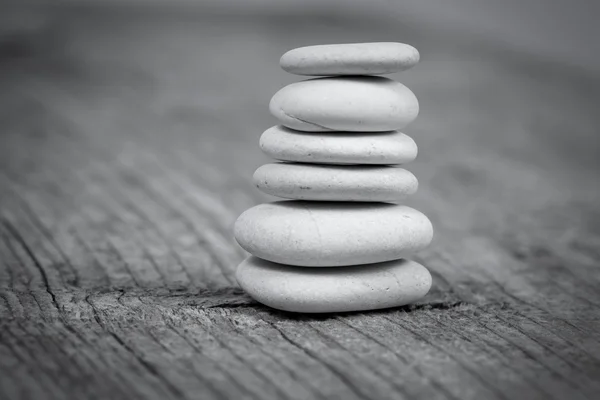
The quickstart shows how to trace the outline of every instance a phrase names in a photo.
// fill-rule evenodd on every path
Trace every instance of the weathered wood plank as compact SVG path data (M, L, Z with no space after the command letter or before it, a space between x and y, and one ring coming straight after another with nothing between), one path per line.
M600 217L597 173L600 163L599 123L600 81L597 75L492 46L417 28L324 15L239 18L188 13L160 15L63 8L52 11L56 23L0 49L0 368L0 397L12 399L97 398L310 399L531 399L596 398L600 392ZM419 143L420 157L409 167L420 180L420 191L410 203L431 217L437 232L433 246L418 256L434 275L433 291L417 305L368 313L308 316L276 312L254 302L237 287L232 273L245 254L233 241L231 229L236 216L250 206L271 199L256 192L249 181L252 170L268 159L258 151L257 138L273 121L265 107L273 92L295 79L279 70L276 62L283 51L300 44L379 40L384 37L416 44L424 56L418 68L397 76L417 93L423 113L407 131Z

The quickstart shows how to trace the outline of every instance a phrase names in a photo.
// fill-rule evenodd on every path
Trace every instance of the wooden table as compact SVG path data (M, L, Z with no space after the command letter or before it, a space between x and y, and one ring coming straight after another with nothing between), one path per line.
M0 261L0 399L400 399L561 399L600 398L600 139L600 82L598 74L547 61L538 56L409 25L322 14L232 17L197 13L54 9L53 25L0 46ZM236 284L233 271L246 254L233 242L232 227L237 216L248 207L270 200L252 187L251 172L268 159L258 149L259 134L275 122L266 109L270 98L280 87L299 79L278 69L279 55L298 45L375 40L406 41L421 49L422 64L398 76L420 99L422 115L405 131L419 143L419 159L409 166L421 182L419 192L409 203L429 216L437 230L434 243L416 258L430 269L435 281L429 295L416 305L374 312L314 316L278 312L253 302Z

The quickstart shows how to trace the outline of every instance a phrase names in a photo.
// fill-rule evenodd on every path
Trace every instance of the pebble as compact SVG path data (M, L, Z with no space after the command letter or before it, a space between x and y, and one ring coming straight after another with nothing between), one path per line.
M280 60L281 67L286 71L293 74L314 76L333 75L377 75L388 74L405 70L410 68L418 63L420 56L418 50L408 44L388 42L373 43L337 44L310 46L293 49L284 54Z
M375 263L403 258L425 247L431 242L433 235L433 228L428 218L420 212L407 206L382 203L279 201L258 205L244 212L237 220L234 227L234 234L237 241L246 251L260 258L283 264L312 267L353 265Z
M409 163L416 158L418 150L415 141L407 135L398 131L361 133L357 132L328 132L312 133L297 131L278 125L270 128L263 133L260 139L260 146L263 152L273 158L284 161L331 164L373 164L388 165Z
M320 78L293 83L279 90L272 98L269 105L270 111L281 123L289 128L302 131L316 132L339 131L370 132L398 130L406 126L417 117L419 110L418 100L409 88L396 81L381 77L353 77Z
M321 313L359 311L402 306L415 301L427 294L431 286L432 280L431 275L425 267L413 261L405 260L398 260L374 264L352 266L343 268L335 267L313 269L278 264L250 256L238 268L236 275L238 283L252 298L268 306L285 311L309 313Z
M322 201L395 202L406 198L416 192L418 187L417 178L409 171L398 167L361 165L347 166L321 165L281 163L265 164L257 169L253 177L256 187L265 193L282 198L292 199Z

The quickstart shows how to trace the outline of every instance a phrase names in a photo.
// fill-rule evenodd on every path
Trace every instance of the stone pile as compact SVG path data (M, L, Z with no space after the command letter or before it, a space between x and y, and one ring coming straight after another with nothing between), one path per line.
M378 76L408 69L419 61L419 52L411 46L399 43L364 43L313 46L294 49L283 55L280 62L283 69L293 74L326 77L306 80L288 85L275 94L270 103L270 111L281 123L264 132L260 140L262 151L280 162L260 166L254 174L254 182L261 191L288 200L259 205L244 212L236 222L234 231L237 242L252 255L239 265L236 276L241 287L257 301L277 309L299 312L334 312L368 310L404 305L423 297L431 287L431 276L425 267L406 258L427 246L432 241L433 229L427 217L415 209L399 204L402 200L416 192L419 183L413 173L397 166L415 160L418 148L411 138L400 131L417 117L419 105L415 95L399 82Z

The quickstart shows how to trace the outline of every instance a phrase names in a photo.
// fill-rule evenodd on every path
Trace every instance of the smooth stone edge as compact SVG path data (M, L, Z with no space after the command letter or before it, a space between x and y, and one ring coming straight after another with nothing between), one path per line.
M343 313L370 311L389 309L401 307L408 305L426 296L431 289L433 282L433 278L429 270L420 263L409 259L403 259L393 260L371 264L364 264L348 266L320 268L318 270L297 266L291 266L262 259L256 256L250 255L241 262L236 269L235 276L236 280L245 293L254 300L261 304L277 310L288 312L314 314ZM366 269L365 273L368 274L368 268L377 268L378 266L403 261L412 263L419 267L419 272L423 274L427 281L425 285L426 289L417 297L391 305L384 305L380 307L374 307L370 306L359 308L354 307L350 308L335 308L325 309L316 307L311 310L303 309L299 309L297 305L290 307L282 307L269 300L250 293L242 282L244 280L239 278L240 271L244 265L253 261L263 263L287 267L312 274L317 270L317 274L322 274L330 270L336 274L343 274L350 269ZM318 305L323 303L316 303Z
M398 81L387 77L375 76L355 75L351 76L328 76L293 82L279 89L271 98L268 106L270 114L277 119L280 125L292 130L311 133L343 131L350 132L381 132L402 130L412 123L418 118L420 111L420 103L414 92L410 88ZM408 112L389 114L386 119L381 116L357 128L360 123L349 117L348 111L344 109L340 115L337 109L338 114L321 114L320 117L331 118L337 117L338 121L333 122L333 126L325 126L330 125L332 121L316 121L308 116L291 115L290 110L283 107L281 98L285 99L291 95L286 92L302 90L302 86L319 82L335 81L339 82L350 81L368 82L369 80L401 85L397 89L407 91L401 95L408 95L414 103L412 108L409 107ZM396 115L402 114L402 121L397 121L389 116ZM384 119L388 125L377 127L372 126L381 124ZM345 128L338 126L348 124ZM330 112L332 108L324 110ZM302 99L302 95L297 98Z
M259 139L259 147L264 154L275 160L285 162L309 164L336 165L361 165L400 166L408 164L416 160L419 154L419 150L415 140L409 135L399 130L362 132L354 131L338 131L314 132L301 131L290 128L284 125L274 125L263 132ZM335 161L336 154L331 155L334 160L323 158L318 158L314 160L309 160L299 157L285 157L269 149L264 138L268 135L280 135L302 135L318 137L322 135L335 140L336 135L345 136L369 137L374 140L381 135L388 134L392 135L399 134L408 138L409 143L408 146L414 147L414 156L405 158L400 162L396 161L392 162L373 162L365 157L364 159L357 157L356 158L346 157L353 160ZM340 156L338 160L343 159Z
M354 265L360 265L373 264L401 259L407 259L416 253L428 247L433 241L435 234L435 230L431 221L424 213L412 207L401 204L397 204L382 202L362 202L314 201L285 199L272 202L262 203L248 209L238 216L234 224L234 237L237 243L247 252L259 258L275 263L310 268L323 268ZM245 244L240 238L239 222L242 216L251 210L267 205L279 205L296 207L309 204L319 206L328 205L328 204L349 209L356 208L363 208L371 206L382 207L405 207L422 215L429 226L429 234L423 244L411 249L402 251L402 254L398 254L394 257L387 257L382 259L357 263L335 262L329 264L325 264L321 261L308 263L304 262L300 263L294 262L290 262L290 260L282 261L274 259L272 253L268 253L259 249L253 249Z
M404 168L385 165L338 165L280 162L275 162L262 165L257 168L254 173L252 179L255 187L262 192L266 194L284 199L296 200L313 201L354 202L366 202L370 203L377 202L395 203L404 200L413 195L418 191L419 185L418 180L412 172ZM263 175L270 169L275 168L280 165L284 170L290 166L305 167L316 170L320 169L327 170L357 169L363 167L371 169L382 169L381 173L387 169L401 169L406 176L408 182L404 182L404 186L398 185L392 186L406 189L401 192L393 192L384 188L374 186L370 188L363 188L367 193L363 195L351 197L347 190L356 186L349 185L329 188L329 194L324 194L327 189L322 187L317 190L303 192L301 184L297 185L293 184L278 186L264 184ZM294 193L285 193L291 186L295 186L298 190ZM365 180L371 182L374 180ZM380 188L380 192L376 191Z
M410 44L398 42L368 42L366 43L350 43L326 44L303 46L288 50L280 57L279 64L284 71L297 76L311 76L315 77L322 76L347 76L358 75L355 73L332 72L320 73L314 73L299 72L299 68L294 68L287 59L292 54L298 51L316 47L331 46L363 45L397 44L407 46L413 54L415 61L404 68L383 72L373 72L369 73L365 72L360 74L366 76L376 76L387 75L408 70L417 65L420 61L420 54L419 50Z

